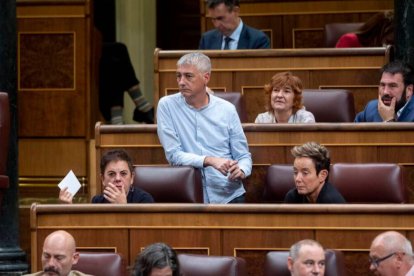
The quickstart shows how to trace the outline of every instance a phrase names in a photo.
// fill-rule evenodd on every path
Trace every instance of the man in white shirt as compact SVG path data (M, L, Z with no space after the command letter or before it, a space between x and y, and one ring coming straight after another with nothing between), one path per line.
M298 242L291 246L288 259L288 268L291 273L291 276L324 276L325 270L325 255L324 250L321 244L314 240L306 239Z

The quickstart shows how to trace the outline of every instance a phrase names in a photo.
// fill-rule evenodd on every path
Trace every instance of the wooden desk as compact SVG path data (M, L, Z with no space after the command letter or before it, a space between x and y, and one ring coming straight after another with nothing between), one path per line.
M256 204L232 205L176 204L137 204L121 205L99 204L69 205L35 205L31 206L31 229L32 271L38 271L41 266L40 257L44 238L51 232L58 229L65 229L74 235L79 250L114 251L122 254L130 266L133 262L135 257L146 245L155 242L167 242L179 252L236 256L246 258L249 275L262 276L265 253L272 250L286 250L296 241L307 238L316 239L326 248L338 249L344 251L348 275L368 275L368 253L371 241L380 232L388 230L396 230L407 236L410 240L414 240L414 205L280 205Z
M254 124L243 124L253 161L252 175L244 182L247 190L247 201L251 203L257 203L261 201L265 176L268 166L275 163L284 164L293 164L293 159L290 153L292 147L310 141L316 141L326 146L330 150L332 163L345 162L365 163L372 162L388 162L400 164L404 170L404 181L408 187L409 202L414 202L414 139L414 123L395 123L391 124L377 123L345 123L341 124L331 123L319 123L315 124L276 124L272 125ZM157 135L156 125L130 125L116 126L97 123L95 128L96 150L96 168L99 168L99 161L104 151L116 148L125 148L137 165L167 164L164 152ZM95 176L97 185L91 186L91 196L101 192L100 178ZM97 172L91 171L92 175Z
M283 71L290 71L302 80L304 88L313 89L348 89L354 94L356 111L361 111L369 100L377 98L379 79L379 69L389 61L389 48L343 48L341 49L284 49L223 51L211 50L202 52L210 57L212 65L212 73L209 85L213 90L233 92L241 92L245 99L248 122L253 122L258 114L264 112L265 98L263 90L264 84L268 83L275 73ZM156 49L154 55L154 103L157 104L159 99L163 96L177 92L176 71L176 63L180 57L191 51L163 51Z

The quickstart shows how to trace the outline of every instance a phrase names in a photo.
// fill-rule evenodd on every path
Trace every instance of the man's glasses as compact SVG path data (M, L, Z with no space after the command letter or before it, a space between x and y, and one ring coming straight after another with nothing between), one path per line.
M376 268L378 268L379 264L383 261L391 257L397 253L398 252L394 252L390 254L385 256L386 257L378 258L379 259L371 258L370 256L369 260L370 264L371 264Z

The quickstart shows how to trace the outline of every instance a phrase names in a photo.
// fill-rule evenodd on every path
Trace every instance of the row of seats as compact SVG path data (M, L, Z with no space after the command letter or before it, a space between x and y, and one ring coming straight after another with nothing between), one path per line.
M350 91L341 89L325 89L321 90L317 89L304 89L303 94L303 100L306 110L310 111L315 117L316 122L326 123L333 122L353 122L355 117L355 107L353 94ZM238 92L216 92L213 94L234 104L242 123L247 123L247 114L244 100L242 94Z
M408 199L403 181L402 171L400 165L389 163L364 163L358 164L352 163L338 163L331 165L330 169L329 180L338 190L348 203L406 203ZM295 187L293 176L293 166L282 164L274 164L268 167L263 197L266 202L283 202L285 196L288 191Z
M403 181L402 170L398 164L386 163L337 163L332 165L329 176L329 180L340 192L349 203L406 203L408 199ZM135 176L134 181L134 185L152 194L156 202L171 203L203 203L203 192L202 188L201 175L199 170L189 166L182 166L178 167L168 166L138 166L134 168ZM292 165L279 164L273 164L268 167L264 188L263 201L273 203L283 202L284 197L289 190L295 186L293 175L293 169Z
M178 254L178 258L180 266L180 271L183 275L190 276L207 276L211 275L230 276L247 276L247 269L245 260L239 257L221 256L212 256L193 254ZM72 268L91 275L110 276L120 276L127 275L125 263L121 255L114 253L81 252L79 262ZM288 251L271 251L267 253L264 268L264 276L291 276L287 267ZM326 266L325 276L339 276L346 275L346 271L344 261L344 256L341 251L333 250L325 250Z

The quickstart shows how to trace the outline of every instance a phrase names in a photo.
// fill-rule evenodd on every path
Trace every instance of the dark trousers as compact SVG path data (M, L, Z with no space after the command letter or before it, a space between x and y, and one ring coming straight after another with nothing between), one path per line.
M240 196L235 198L229 202L227 203L231 204L234 204L245 203L245 194L244 194Z
M110 110L112 106L123 106L124 92L133 86L139 84L139 80L137 78L128 53L127 47L121 43L116 42L112 43L103 43L102 53L99 65L99 104L100 110L104 118L109 121L111 117Z

